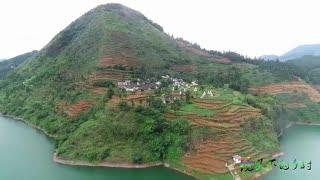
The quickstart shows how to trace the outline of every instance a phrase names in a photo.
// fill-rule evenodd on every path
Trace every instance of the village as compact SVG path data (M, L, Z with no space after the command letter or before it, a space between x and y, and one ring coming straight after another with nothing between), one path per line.
M171 103L175 100L177 99L181 99L185 96L188 91L193 93L191 94L199 96L196 98L200 98L202 99L208 97L213 97L214 95L213 91L211 90L202 90L200 94L199 95L199 91L201 88L199 84L198 84L196 80L189 83L185 81L182 79L171 77L168 75L163 75L165 76L161 76L161 79L156 81L152 81L148 80L144 81L138 79L134 81L130 80L120 81L117 83L117 87L124 90L129 93L135 94L136 93L146 92L150 92L161 89L164 85L163 83L166 82L167 86L166 87L170 89L171 92L170 95L166 94L162 94L161 96L163 101L163 103Z

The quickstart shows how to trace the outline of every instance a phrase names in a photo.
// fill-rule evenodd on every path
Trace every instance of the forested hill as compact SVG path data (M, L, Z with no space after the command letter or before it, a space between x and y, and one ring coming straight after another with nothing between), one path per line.
M309 77L311 82L318 85L320 84L320 57L318 56L303 56L303 57L291 60L288 61L289 64L292 64L298 67L307 73Z
M4 60L0 62L0 79L3 79L7 74L15 69L21 64L33 58L37 55L38 51L31 51L33 52L26 53L15 57L10 59Z
M310 81L307 73L293 64L277 62L266 62L248 58L233 52L222 52L206 50L181 38L176 39L165 33L162 27L135 10L119 4L107 4L96 7L73 22L53 38L37 55L12 70L0 83L0 112L17 116L42 129L55 138L57 156L64 159L85 161L96 163L106 161L110 163L151 164L158 162L167 162L173 167L197 177L214 177L218 179L231 176L225 166L235 153L256 159L278 152L278 141L275 134L285 125L278 121L280 109L284 109L275 97L270 95L252 96L249 86L257 88L276 83L286 83L299 80L303 83ZM293 84L290 88L294 87L307 85ZM308 102L311 106L315 107L315 102ZM314 93L309 87L308 92ZM311 113L305 113L309 118ZM259 88L255 94L259 95ZM202 160L208 158L207 162Z

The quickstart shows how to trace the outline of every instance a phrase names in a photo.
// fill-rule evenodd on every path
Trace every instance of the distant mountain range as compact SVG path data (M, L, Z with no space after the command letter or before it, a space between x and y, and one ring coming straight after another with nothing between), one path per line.
M269 60L276 60L278 59L283 62L288 60L297 59L306 56L320 56L320 44L310 44L308 45L301 45L295 48L280 56L272 55L264 55L259 57L260 59Z
M38 51L34 51L30 52L14 57L10 59L4 59L0 60L0 79L4 78L7 74L15 69L20 65L28 60L29 60L35 57L38 53Z

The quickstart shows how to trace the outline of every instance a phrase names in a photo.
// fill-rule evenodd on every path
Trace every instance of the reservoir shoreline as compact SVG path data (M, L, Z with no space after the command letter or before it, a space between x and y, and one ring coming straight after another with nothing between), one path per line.
M187 175L192 176L190 173L181 170L174 167L170 167L170 165L164 162L156 162L148 164L134 164L126 162L108 162L106 161L98 163L93 163L85 161L68 159L65 159L56 155L58 154L55 152L53 155L53 161L59 164L67 165L72 166L96 167L122 168L125 169L140 169L154 167L158 167L162 166L167 168ZM5 117L6 117L13 120L20 121L33 128L44 134L49 137L54 139L58 137L55 135L50 134L42 128L35 125L27 121L22 118L14 116L1 113L0 112L0 116ZM290 122L286 127L282 129L278 136L278 138L282 136L285 130L295 125L320 126L320 123L298 122ZM271 170L258 174L254 175L254 178L261 178L269 173ZM277 158L283 155L284 155L283 151L273 155L273 158Z
M152 163L154 164L136 164L124 163L120 163L102 162L97 164L84 161L74 160L69 160L58 157L56 153L54 153L53 158L54 162L61 164L74 166L78 166L97 167L104 167L123 168L129 168L127 169L133 168L131 169L138 168L147 168L152 167L163 166L164 164L160 162ZM57 138L57 136L51 134L46 131L42 128L31 123L27 121L22 118L11 115L0 113L0 116L12 119L13 120L20 121L33 128L37 130L42 133L51 138Z
M281 129L281 130L278 136L277 136L278 138L282 136L285 130L295 125L301 125L316 126L320 126L320 123L305 122L301 122L297 121L298 122L291 122L286 125L285 128Z
M9 118L13 120L20 121L37 130L42 133L51 138L55 138L58 137L49 133L45 130L42 128L31 123L27 121L22 118L11 115L7 115L7 114L0 113L0 116Z
M315 126L320 126L320 123L304 122L299 121L297 122L291 122L286 125L285 128L282 128L278 136L276 137L280 138L287 129L296 125L300 125ZM271 168L270 171L267 171L263 173L259 174L256 176L254 177L258 179L263 177L265 176L273 170ZM282 152L276 155L279 155L276 158L283 156L285 154Z
M93 163L85 161L76 160L64 159L58 156L56 152L53 154L53 158L52 158L55 163L72 166L94 167L118 168L127 169L142 169L154 167L160 167L162 166L177 172L188 175L193 177L192 174L186 172L181 170L174 167L170 167L170 164L161 162L157 162L148 164L135 164L124 162L120 163L122 162L117 163L104 161L104 162L97 163ZM42 128L31 123L22 118L11 115L0 113L0 117L5 117L13 120L22 122L31 127L42 133L48 137L55 139L57 136L51 134Z
M74 160L63 159L63 158L57 156L57 153L54 153L53 158L53 160L57 163L66 165L77 166L97 167L103 167L122 168L133 168L131 169L138 168L145 168L154 167L163 166L163 163L159 162L158 162L151 164L140 164L122 163L114 163L103 161L105 162L95 163L91 163L86 161Z
M122 180L130 179L134 180L145 179L163 180L161 179L174 180L181 180L194 179L194 178L170 169L171 168L157 167L136 169L132 168L113 168L64 165L53 161L53 157L55 146L53 139L46 136L45 137L43 132L29 126L19 120L14 120L6 116L0 116L0 148L1 152L0 175L0 179L10 179L14 180L27 179L38 179L55 180L59 179L64 180L103 180L107 179Z

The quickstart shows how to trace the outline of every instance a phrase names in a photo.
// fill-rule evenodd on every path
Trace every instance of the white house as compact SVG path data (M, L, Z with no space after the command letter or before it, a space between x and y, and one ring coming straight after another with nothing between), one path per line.
M242 157L238 155L234 155L233 157L233 161L237 164L241 163L242 161Z
M199 85L195 82L197 81L192 81L191 84L191 86L197 86Z

